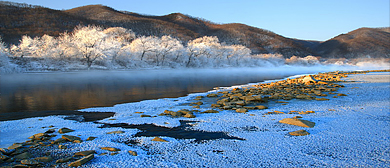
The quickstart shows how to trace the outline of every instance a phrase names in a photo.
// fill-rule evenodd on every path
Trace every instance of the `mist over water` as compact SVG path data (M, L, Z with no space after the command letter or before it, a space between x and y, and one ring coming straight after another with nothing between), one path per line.
M0 83L1 89L1 113L18 112L28 112L54 110L75 110L92 107L111 106L120 103L134 102L151 99L179 97L187 95L190 93L205 92L211 90L215 87L223 87L250 83L261 82L266 80L281 79L290 76L300 74L307 74L340 70L351 70L362 69L361 67L339 66L312 66L308 67L294 66L281 66L279 67L245 68L201 69L181 69L159 70L139 70L117 71L92 71L70 72L32 73L2 75Z

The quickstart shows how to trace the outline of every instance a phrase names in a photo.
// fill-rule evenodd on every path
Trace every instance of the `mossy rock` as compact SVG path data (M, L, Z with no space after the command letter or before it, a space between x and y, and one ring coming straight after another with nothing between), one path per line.
M297 131L289 132L289 135L296 136L303 136L311 134L309 133L305 130L299 130Z
M156 138L152 139L152 141L163 142L168 142L168 141L159 137L154 137Z
M310 121L298 119L299 118L286 118L281 120L278 122L291 125L295 125L297 126L311 128L315 126L315 123Z

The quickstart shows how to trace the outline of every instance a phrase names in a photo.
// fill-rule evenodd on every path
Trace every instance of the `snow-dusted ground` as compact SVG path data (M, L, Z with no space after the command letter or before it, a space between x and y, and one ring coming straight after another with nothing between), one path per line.
M344 93L348 95L330 99L329 101L312 101L292 100L286 105L272 105L268 110L251 110L245 114L227 110L212 114L196 114L196 118L191 119L160 116L152 118L142 117L137 112L142 112L149 115L156 116L166 110L191 109L186 103L195 102L194 97L208 94L206 93L192 94L185 97L143 101L135 103L121 104L110 107L85 109L81 111L108 111L117 113L114 117L105 119L99 122L108 123L126 123L133 124L152 123L163 126L170 127L179 126L179 120L190 120L199 121L191 128L206 131L223 131L232 136L239 137L246 140L233 140L225 139L213 140L197 143L190 139L175 139L171 137L162 137L170 142L159 142L151 141L154 137L132 137L139 131L135 129L111 128L98 128L99 124L66 120L59 116L42 117L0 122L1 135L0 147L6 147L15 142L25 142L30 135L46 131L51 124L57 128L68 127L77 131L67 134L80 136L84 140L91 136L99 137L97 139L77 144L67 144L70 153L85 150L96 150L98 154L84 167L390 167L390 73L371 73L364 75L351 75L347 80L357 81L343 83L344 88L339 89L338 93ZM293 110L299 111L314 110L314 114L301 115L305 119L316 123L315 128L304 128L310 135L297 137L289 136L288 132L299 130L303 128L295 126L278 123L280 119L296 116L292 114L262 115L267 112L275 110L286 112ZM119 154L113 156L109 155L98 156L105 151L98 148L106 146L120 148ZM119 141L136 140L141 143L137 145L127 145ZM109 131L124 130L125 134L105 134ZM136 151L139 156L131 156L127 151L130 150ZM210 104L201 105L201 111L209 109ZM58 152L61 150L54 150L51 152Z

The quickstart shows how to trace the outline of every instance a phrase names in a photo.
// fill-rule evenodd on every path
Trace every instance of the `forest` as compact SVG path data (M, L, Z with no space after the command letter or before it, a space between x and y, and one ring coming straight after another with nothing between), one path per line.
M5 42L1 42L1 58L0 63L2 72L29 71L62 71L88 69L131 69L154 68L181 68L224 67L247 67L289 64L310 65L319 64L319 60L313 56L309 56L302 58L294 56L290 58L286 59L280 54L251 54L251 50L244 46L240 45L228 45L222 42L222 44L216 36L205 36L191 40L185 43L177 39L167 35L159 37L155 36L138 36L130 29L119 27L105 28L93 25L85 26L79 25L73 32L65 32L56 37L47 35L39 36L33 38L27 35L23 36L18 44L13 44L6 48Z

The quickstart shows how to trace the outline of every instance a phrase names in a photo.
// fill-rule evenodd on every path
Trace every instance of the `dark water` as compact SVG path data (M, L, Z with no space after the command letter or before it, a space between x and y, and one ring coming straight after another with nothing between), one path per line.
M222 139L245 140L245 139L237 137L231 136L224 132L212 132L196 130L191 129L191 123L195 123L195 121L186 121L180 120L180 126L176 127L169 128L167 127L157 126L153 124L144 124L138 125L123 123L110 124L104 123L98 123L103 124L100 128L120 127L127 129L133 129L135 128L141 131L133 136L135 137L158 137L162 136L171 137L177 139L194 139L196 143L209 140ZM129 140L124 143L133 144L137 144L133 140Z
M1 89L1 108L0 113L11 113L18 116L18 112L23 115L40 111L75 110L91 107L112 106L119 103L134 102L150 99L166 98L173 97L180 97L192 93L209 91L215 87L228 86L257 82L272 79L278 79L297 74L314 72L314 70L307 70L265 69L258 69L248 68L246 69L215 69L201 70L197 69L193 70L148 70L126 71L102 71L72 72L38 73L19 74L1 75L0 85Z

